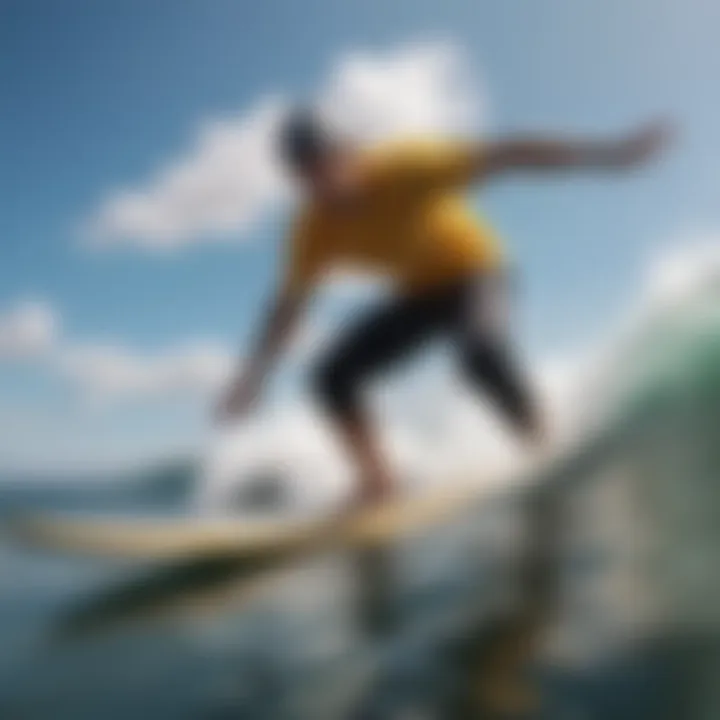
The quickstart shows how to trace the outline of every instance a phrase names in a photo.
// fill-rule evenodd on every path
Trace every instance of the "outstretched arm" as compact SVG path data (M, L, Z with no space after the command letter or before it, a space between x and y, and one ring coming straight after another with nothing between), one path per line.
M250 411L260 397L265 381L285 347L289 338L296 326L301 313L305 306L307 293L303 292L283 290L272 304L255 349L249 360L244 364L218 405L217 412L218 419L225 420L242 415Z
M602 140L590 140L533 136L502 139L491 143L478 152L477 169L477 178L481 179L512 170L545 171L576 169L601 169L620 170L643 164L656 155L668 142L672 134L670 125L655 121L618 138Z

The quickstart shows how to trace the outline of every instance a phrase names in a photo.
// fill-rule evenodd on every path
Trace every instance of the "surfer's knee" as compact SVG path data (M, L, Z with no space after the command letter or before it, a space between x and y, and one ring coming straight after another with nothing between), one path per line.
M313 393L318 402L329 412L337 416L345 416L352 412L357 404L357 391L358 382L352 373L347 372L342 365L332 362L325 362L316 367L311 376L311 385Z

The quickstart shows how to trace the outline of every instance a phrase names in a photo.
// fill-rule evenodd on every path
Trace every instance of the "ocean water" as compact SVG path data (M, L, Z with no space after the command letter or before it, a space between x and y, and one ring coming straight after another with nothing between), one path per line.
M27 550L6 537L0 542L0 717L13 719L178 718L443 718L455 691L459 669L455 644L478 630L507 599L517 519L512 502L500 499L463 519L415 541L398 544L392 551L394 585L382 602L390 618L370 626L358 610L358 578L355 564L340 554L319 558L281 575L254 600L248 600L231 575L207 592L190 588L164 599L146 613L133 613L94 632L68 637L58 632L73 609L136 577L152 576L154 569L138 564L74 558ZM607 545L588 543L588 526L583 525L584 543L576 539L564 562L569 598L559 633L565 646L578 646L564 662L550 659L536 669L544 675L546 713L585 712L567 717L651 718L664 670L655 658L639 658L640 646L626 637L627 619L614 609L583 601L583 595L614 572ZM121 493L20 487L8 486L0 496L6 519L21 511L57 509L99 513L181 514L188 511L183 495L153 503ZM623 689L611 704L601 687Z

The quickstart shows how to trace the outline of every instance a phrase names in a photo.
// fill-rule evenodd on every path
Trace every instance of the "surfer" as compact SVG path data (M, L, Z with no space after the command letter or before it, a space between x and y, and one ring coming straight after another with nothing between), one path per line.
M519 135L485 142L430 140L401 142L363 150L334 136L313 111L295 110L285 120L277 141L284 160L306 194L306 204L295 219L290 238L285 273L256 347L219 404L218 417L227 419L248 413L260 397L266 378L285 346L316 283L329 271L341 267L373 272L391 280L396 293L347 329L313 373L312 386L360 473L357 502L362 505L383 501L393 490L392 476L362 403L362 386L417 350L427 341L443 336L454 346L470 388L486 393L521 438L536 444L544 440L543 420L530 392L528 380L517 367L508 338L507 297L507 263L500 243L490 226L474 213L462 197L467 188L516 171L548 172L585 169L616 172L641 165L657 154L668 138L669 128L661 122L647 124L616 139L592 140Z

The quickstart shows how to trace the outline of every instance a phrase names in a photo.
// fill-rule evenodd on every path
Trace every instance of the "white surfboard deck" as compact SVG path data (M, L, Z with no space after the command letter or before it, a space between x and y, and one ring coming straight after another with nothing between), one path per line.
M488 488L477 483L453 485L420 493L412 497L393 499L380 506L338 517L290 521L254 521L245 519L188 517L176 518L137 518L46 513L17 519L12 528L13 536L25 544L61 553L144 560L219 556L258 557L280 553L290 548L342 545L357 546L379 544L423 529L443 521L469 503L482 497Z
M357 547L379 545L419 532L448 520L467 506L494 494L502 488L517 489L533 481L543 469L555 464L564 454L557 448L540 456L526 457L496 475L492 482L456 477L411 495L393 498L376 507L336 516L297 520L252 520L245 518L189 516L171 518L149 517L114 517L106 515L43 513L16 518L10 530L14 538L27 545L58 553L151 561L231 556L238 559L266 559L277 555L343 546Z

